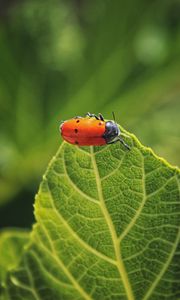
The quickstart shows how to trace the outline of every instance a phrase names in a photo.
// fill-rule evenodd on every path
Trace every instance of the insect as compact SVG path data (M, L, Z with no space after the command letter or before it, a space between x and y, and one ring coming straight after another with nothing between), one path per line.
M60 131L63 139L69 143L74 144L81 146L99 146L107 144L112 144L118 142L122 143L129 151L130 147L124 141L120 129L115 121L114 112L113 115L114 121L110 120L105 122L103 115L99 113L98 115L92 114L88 112L85 117L80 117L78 116L68 120L62 122L60 126Z

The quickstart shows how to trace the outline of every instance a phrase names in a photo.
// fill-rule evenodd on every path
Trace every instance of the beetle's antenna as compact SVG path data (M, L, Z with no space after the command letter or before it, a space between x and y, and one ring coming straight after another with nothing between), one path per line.
M113 120L116 122L115 114L113 110L112 112Z

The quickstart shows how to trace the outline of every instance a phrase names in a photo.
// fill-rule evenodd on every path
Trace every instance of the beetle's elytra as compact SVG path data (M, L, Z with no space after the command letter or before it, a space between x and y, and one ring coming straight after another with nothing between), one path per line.
M60 127L60 131L63 139L69 143L81 146L99 146L107 144L111 144L115 143L119 141L130 151L130 147L126 144L121 136L121 132L116 122L112 120L105 121L102 114L97 115L89 113L87 113L85 117L80 117L78 116L71 119L65 121L61 123Z

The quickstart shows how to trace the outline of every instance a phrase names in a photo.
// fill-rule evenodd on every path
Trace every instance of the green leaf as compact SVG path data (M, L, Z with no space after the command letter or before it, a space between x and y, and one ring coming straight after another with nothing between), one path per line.
M15 229L4 229L0 234L0 284L0 292L2 288L2 294L0 293L0 299L6 299L5 296L4 291L5 287L6 275L8 271L17 266L20 260L21 256L25 243L27 243L29 237L29 233L27 231L20 229L19 230Z
M105 300L134 299L177 299L179 295L178 289L180 282L178 278L180 271L178 264L179 222L179 170L167 164L163 159L159 158L148 148L143 147L132 134L125 140L132 148L128 152L122 145L118 144L101 147L77 147L63 142L58 152L51 162L41 184L35 203L35 215L37 221L31 235L31 242L24 253L20 265L13 272L9 272L7 282L7 291L10 299L24 299L28 300L37 299L47 300L52 299L74 300L87 299L101 299Z

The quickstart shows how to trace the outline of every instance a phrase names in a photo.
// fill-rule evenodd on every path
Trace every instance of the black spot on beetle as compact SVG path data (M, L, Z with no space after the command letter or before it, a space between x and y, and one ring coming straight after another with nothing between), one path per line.
M79 123L80 121L81 120L77 120L76 123Z
M99 125L102 125L102 122L99 122Z
M80 143L78 141L74 141L76 142L74 143L78 145Z
M76 132L74 133L78 133L78 129L73 130Z

